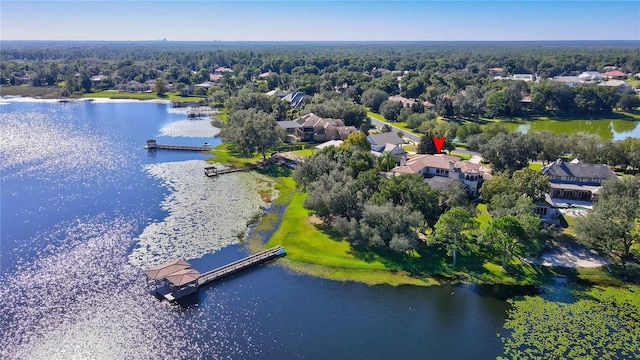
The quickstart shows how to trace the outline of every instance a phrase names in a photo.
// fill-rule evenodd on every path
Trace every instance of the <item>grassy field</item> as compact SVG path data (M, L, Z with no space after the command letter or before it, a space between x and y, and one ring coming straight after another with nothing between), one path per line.
M105 90L100 92L87 93L83 95L84 97L93 98L127 99L148 100L163 100L172 101L195 102L205 99L206 98L190 96L184 97L177 93L167 93L163 96L159 96L154 92L147 92L139 93L123 92L115 90Z
M246 158L235 152L233 150L229 145L224 143L217 146L209 152L214 156L206 161L210 162L214 162L218 163L227 164L234 167L239 167L257 163L258 161L262 160L262 155L258 154L250 158Z
M532 170L539 171L542 169L543 165L542 163L534 162L528 164L528 168Z
M454 151L453 151L449 154L453 156L457 156L459 157L463 160L470 160L471 158L471 156L467 154L458 153Z
M481 229L486 227L491 219L491 216L487 209L487 205L485 204L479 203L477 206L477 213L475 219L480 223L480 227Z

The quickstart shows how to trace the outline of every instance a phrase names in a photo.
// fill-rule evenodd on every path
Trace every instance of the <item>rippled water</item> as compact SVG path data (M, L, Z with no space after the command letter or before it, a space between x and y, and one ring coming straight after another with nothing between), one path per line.
M164 126L160 129L160 134L164 136L198 137L215 137L220 133L220 129L213 127L208 119L197 119L195 120L184 120L171 123Z
M152 296L142 270L147 266L184 255L198 271L206 271L247 255L246 251L238 242L238 234L245 229L247 221L265 206L257 193L270 185L254 173L235 173L209 179L203 174L207 154L169 151L146 152L143 148L146 139L155 138L161 143L198 145L205 141L215 146L220 140L201 130L197 121L185 122L183 114L169 110L166 104L119 101L98 101L61 104L53 101L8 100L0 108L0 152L1 190L0 293L0 359L258 359L415 358L495 358L502 350L496 333L501 331L507 303L464 286L427 288L376 286L328 281L291 272L273 262L204 287L183 305L169 304Z

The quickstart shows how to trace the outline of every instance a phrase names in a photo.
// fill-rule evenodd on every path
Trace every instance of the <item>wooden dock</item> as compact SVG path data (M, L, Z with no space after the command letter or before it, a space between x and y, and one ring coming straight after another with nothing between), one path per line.
M237 168L233 168L219 169L215 166L211 166L207 167L204 168L204 172L207 177L212 177L220 175L229 173L247 171L255 169L261 167L257 165L251 165L249 166L241 167Z
M253 266L260 264L277 257L285 255L285 249L281 246L276 246L271 248L236 261L205 273L201 274L197 281L198 286L204 285Z
M191 264L182 259L177 259L145 270L144 273L155 283L155 293L165 299L173 301L198 291L199 287L227 276L286 254L285 249L281 246L277 246L258 253L254 254L202 274L191 268Z
M157 149L172 150L195 151L207 151L211 150L211 146L207 143L205 143L201 146L177 145L157 144L156 140L148 140L145 149L152 151Z

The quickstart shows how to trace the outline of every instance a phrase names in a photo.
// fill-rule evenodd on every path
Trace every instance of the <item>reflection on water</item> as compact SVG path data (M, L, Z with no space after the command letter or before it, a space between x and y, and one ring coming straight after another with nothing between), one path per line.
M507 123L505 124L510 131L515 131L524 133L542 131L551 131L555 133L561 133L568 134L580 132L598 135L604 139L617 140L621 140L630 137L640 137L640 121L622 120L615 119L611 120L603 119L597 119L595 120L564 120L560 121L548 120L540 120L528 122L524 124Z
M68 224L61 224L47 236L63 240L49 255L40 257L38 261L24 266L19 271L3 279L4 285L0 290L3 330L0 334L5 359L56 359L91 358L100 359L151 358L147 355L140 356L136 349L141 347L155 350L172 357L179 356L179 351L189 346L189 339L179 329L176 316L162 309L166 304L140 300L146 293L139 271L125 262L127 250L133 241L131 234L132 224L121 218L109 220L102 216ZM171 334L171 339L166 338L167 332Z
M160 135L165 136L196 137L215 137L220 133L220 129L212 126L209 119L197 119L195 120L183 120L170 123L164 126L160 130Z
M115 144L103 136L92 134L87 134L82 129L72 128L63 114L45 114L34 112L23 113L19 112L0 113L0 133L2 137L0 144L0 168L3 172L3 176L32 176L39 177L53 174L67 178L72 177L77 178L96 171L98 169L105 174L126 166L127 158L121 154L103 150ZM11 172L6 171L20 166L19 171Z

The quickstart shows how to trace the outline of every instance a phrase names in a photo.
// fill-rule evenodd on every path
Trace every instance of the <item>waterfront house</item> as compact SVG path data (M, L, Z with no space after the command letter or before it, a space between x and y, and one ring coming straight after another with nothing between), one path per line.
M553 200L562 199L584 201L590 203L597 199L597 195L601 188L602 182L617 176L607 165L601 164L587 164L576 161L568 162L558 159L542 168L542 173L549 176L551 188L550 195Z
M430 155L428 154L419 154L409 158L389 172L396 175L405 174L419 174L427 178L429 178L437 176L459 181L464 184L469 197L474 198L478 196L480 187L482 182L491 178L491 170L479 164L472 163L467 161L462 161L460 157L441 154Z
M309 113L291 121L281 121L277 124L285 129L289 134L293 134L298 137L303 141L309 141L322 142L330 140L344 140L352 133L358 132L354 126L345 126L343 120L339 119L322 118L312 113Z

